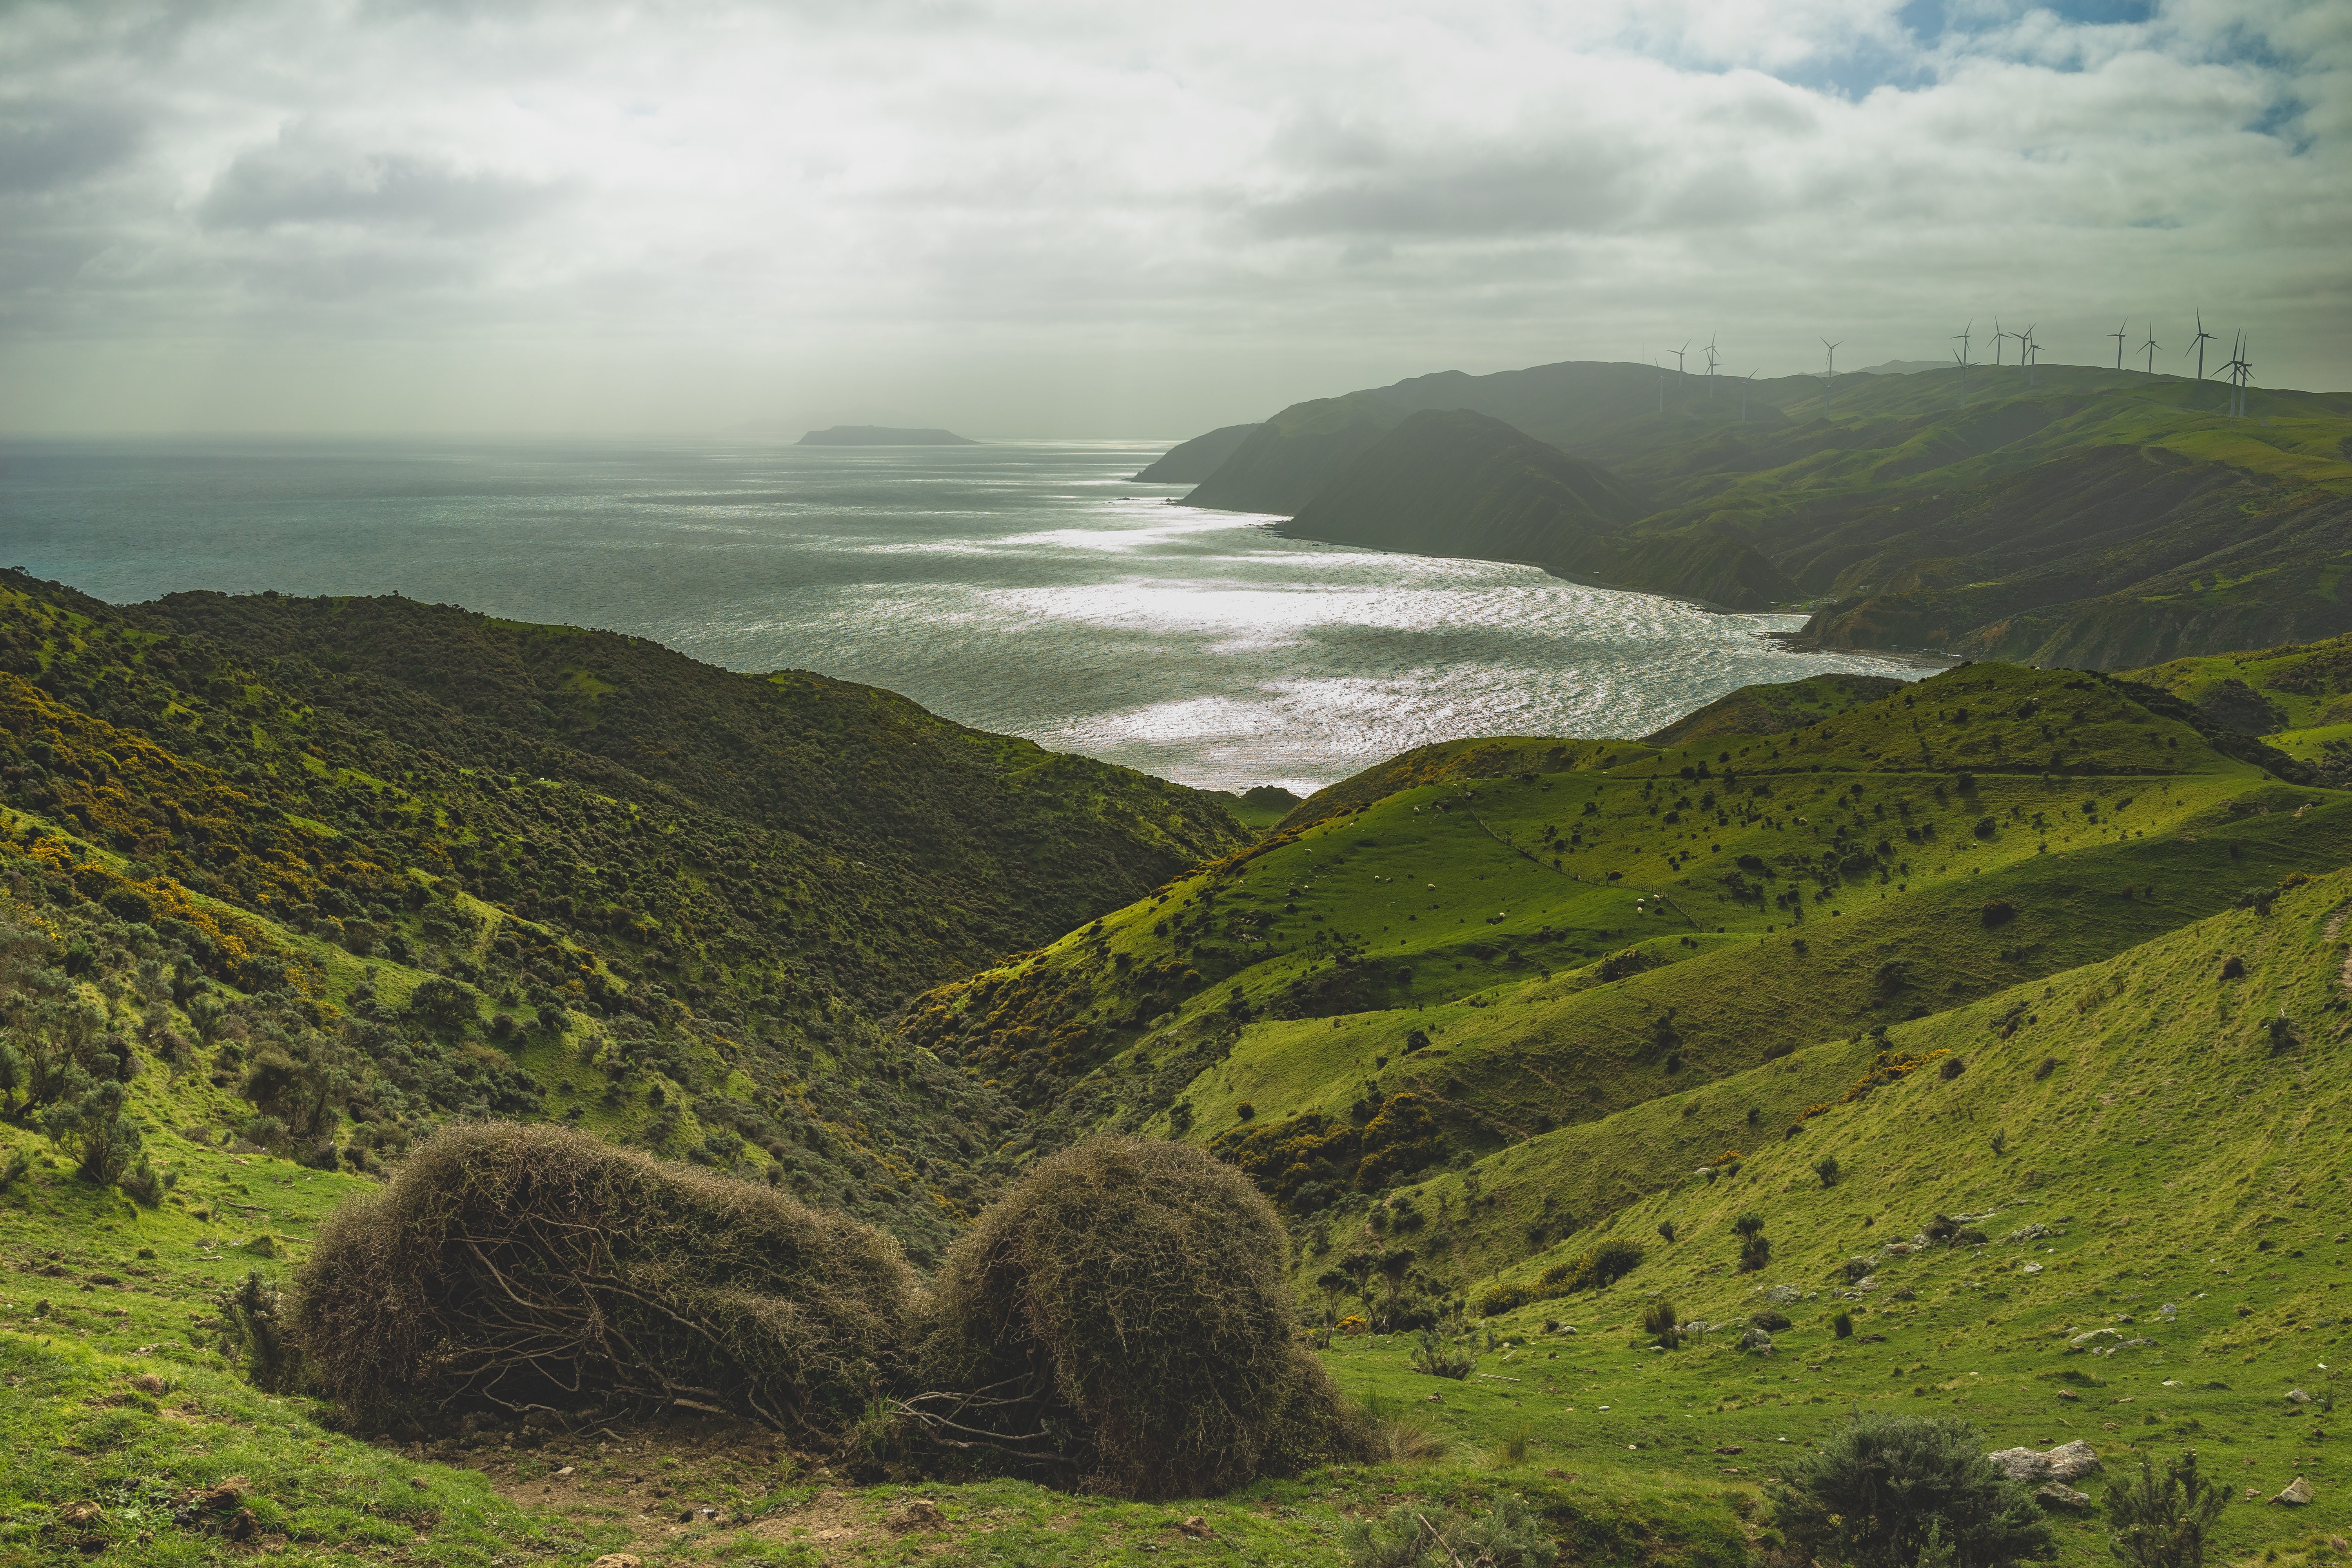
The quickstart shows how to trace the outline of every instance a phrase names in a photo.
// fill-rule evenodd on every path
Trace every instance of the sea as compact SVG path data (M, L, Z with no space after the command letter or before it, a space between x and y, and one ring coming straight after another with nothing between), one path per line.
M1739 686L1838 670L1916 677L1916 666L1866 655L1794 653L1769 639L1801 616L1717 614L1671 598L1573 584L1530 566L1413 556L1282 539L1275 519L1175 505L1187 488L1133 480L1171 441L1021 440L953 447L807 447L765 440L215 438L0 440L0 562L121 604L188 589L349 595L396 594L515 619L614 629L738 671L803 668L895 690L950 719L1213 789L1277 784L1304 794L1420 743L1476 735L1640 736Z

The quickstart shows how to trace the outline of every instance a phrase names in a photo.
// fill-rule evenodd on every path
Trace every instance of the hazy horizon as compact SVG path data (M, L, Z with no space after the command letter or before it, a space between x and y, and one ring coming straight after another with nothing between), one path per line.
M2258 385L2352 387L2351 6L2292 3L1942 0L1691 0L1437 12L1404 6L1192 7L1177 17L1079 5L627 5L231 0L200 9L128 0L0 13L0 432L16 434L723 435L742 425L935 424L980 438L1179 438L1309 398L1448 368L1477 374L1572 359L1642 363L1715 336L1731 374L1811 373L1836 339L1840 368L1948 354L1947 334L2033 325L2051 359L2110 365L2118 320L2137 364L2152 320L2158 372L2193 373L2192 312L2222 339L2249 331Z

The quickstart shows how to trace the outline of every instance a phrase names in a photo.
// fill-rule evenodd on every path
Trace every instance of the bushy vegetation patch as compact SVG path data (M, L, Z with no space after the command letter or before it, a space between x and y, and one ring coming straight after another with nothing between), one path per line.
M1261 1475L1289 1472L1352 1441L1335 1392L1318 1361L1297 1341L1285 1232L1271 1206L1243 1175L1189 1145L1105 1136L1038 1163L952 1247L933 1286L932 1325L919 1363L923 1391L903 1404L911 1422L940 1442L982 1445L1018 1462L1036 1463L1089 1488L1138 1498L1216 1494Z
M837 1434L898 1359L913 1315L917 1284L895 1244L857 1220L809 1209L774 1191L654 1160L565 1129L474 1123L445 1130L415 1149L386 1190L349 1202L320 1228L312 1255L297 1273L294 1322L317 1384L366 1424L468 1406L571 1408L605 1399L732 1411L819 1438Z
M1981 1436L1966 1422L1941 1416L1875 1415L1854 1420L1790 1467L1772 1490L1774 1519L1790 1546L1805 1558L1866 1568L1911 1568L1914 1563L1941 1562L1958 1568L1994 1568L2056 1556L2056 1539L2031 1495L1990 1461Z

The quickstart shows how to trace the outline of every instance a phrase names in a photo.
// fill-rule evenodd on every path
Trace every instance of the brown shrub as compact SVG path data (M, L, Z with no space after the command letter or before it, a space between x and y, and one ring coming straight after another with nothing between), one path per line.
M320 1229L311 1257L297 1272L294 1324L319 1386L366 1425L455 1407L576 1407L603 1397L731 1411L814 1436L839 1434L900 1358L919 1289L894 1241L848 1216L814 1212L768 1188L698 1172L558 1127L476 1122L446 1128L415 1151L385 1190L344 1203Z
M1265 1473L1287 1473L1360 1444L1327 1374L1299 1339L1286 1278L1288 1240L1272 1206L1242 1174L1188 1144L1104 1136L1040 1162L951 1247L933 1285L930 1328L919 1362L923 1389L903 1407L938 1440L987 1447L1095 1489L1145 1499L1218 1494Z

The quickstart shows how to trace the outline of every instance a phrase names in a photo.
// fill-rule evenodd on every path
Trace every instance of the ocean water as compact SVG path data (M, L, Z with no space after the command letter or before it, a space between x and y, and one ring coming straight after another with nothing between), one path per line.
M1740 685L1836 669L1912 676L1916 668L1864 655L1795 655L1765 640L1801 616L1711 614L1666 598L1574 585L1525 566L1432 559L1283 541L1258 518L1169 505L1184 489L1130 479L1169 443L1027 441L954 448L806 448L761 442L206 440L0 441L0 561L119 603L188 589L413 596L513 618L614 628L740 671L796 668L893 689L952 719L1216 789L1277 782L1304 793L1416 744L1478 734L1640 735Z

